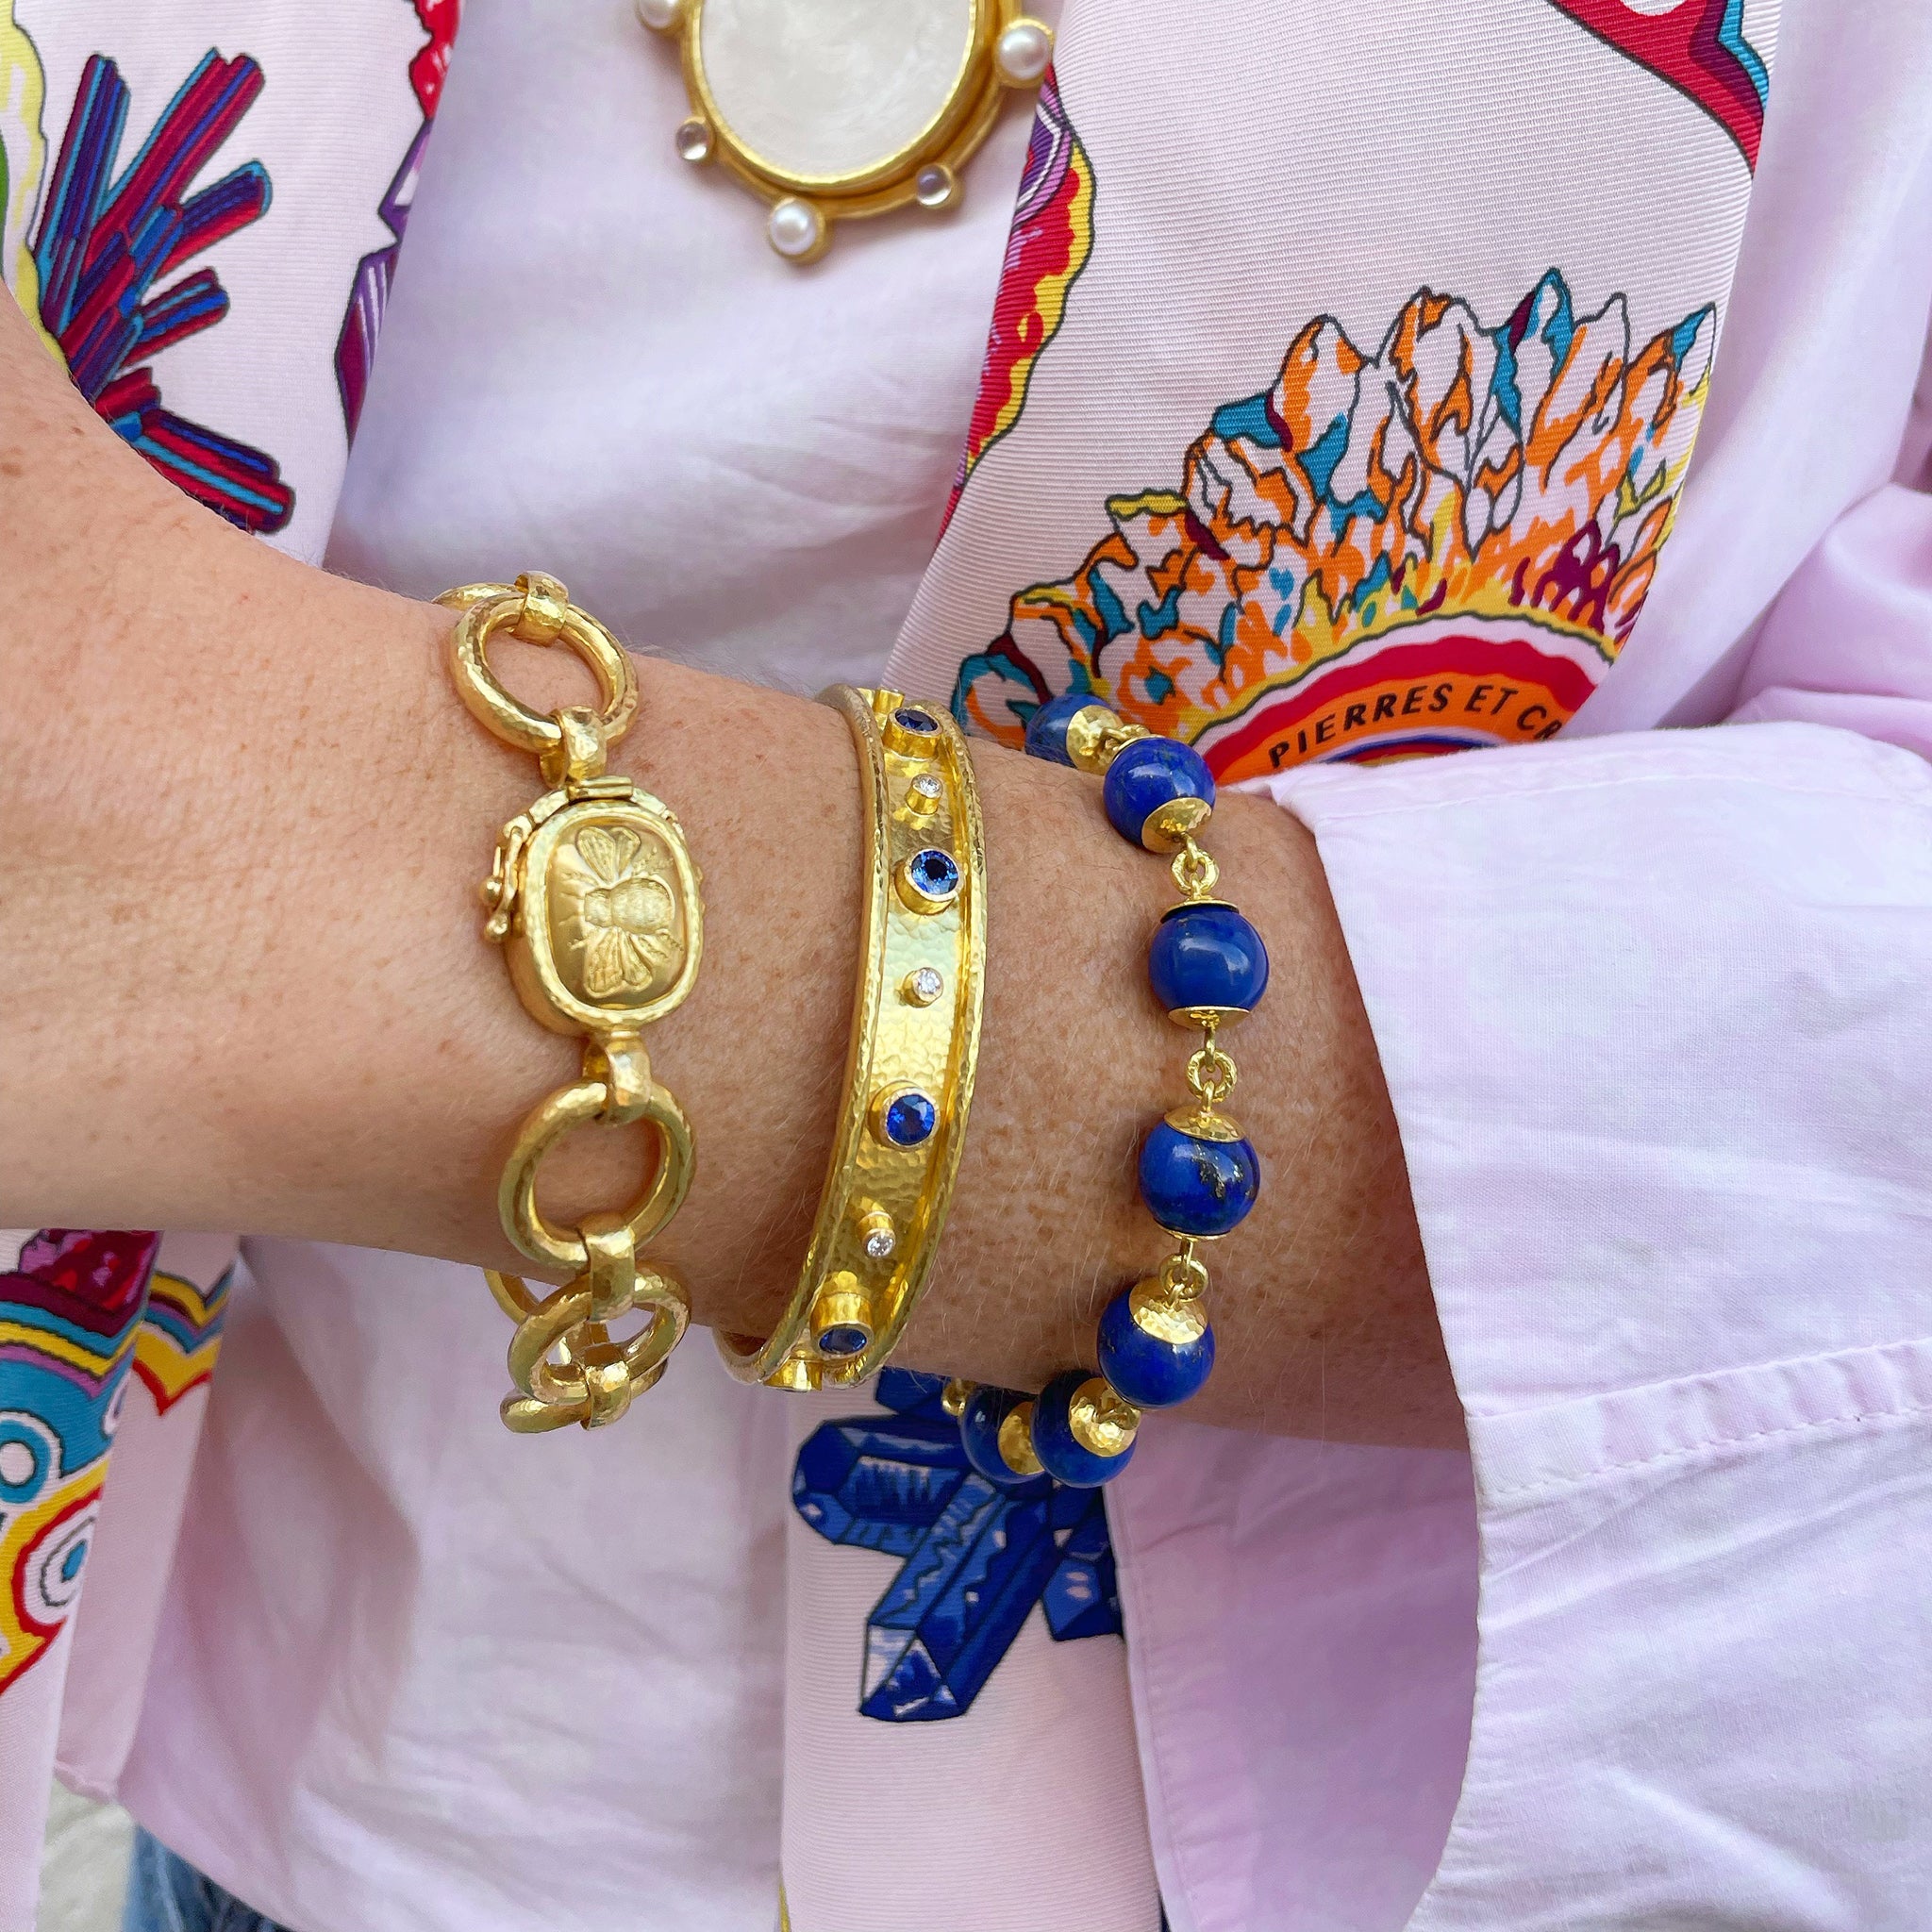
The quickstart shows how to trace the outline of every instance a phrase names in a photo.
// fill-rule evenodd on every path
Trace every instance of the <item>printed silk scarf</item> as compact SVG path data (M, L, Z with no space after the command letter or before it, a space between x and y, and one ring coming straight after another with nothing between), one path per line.
M1324 758L1374 762L1548 739L1574 716L1632 635L1684 481L1726 303L1763 123L1778 0L1070 0L1033 133L977 398L943 533L891 662L895 683L951 699L962 720L1010 744L1043 697L1079 688L1200 747L1224 781ZM249 52L219 58L190 7L0 0L0 271L90 400L149 460L210 507L303 556L320 554L456 21L457 0L386 0L251 17ZM791 1533L784 1871L796 1932L987 1932L1083 1922L1144 1932L1159 1924L1104 1503L1088 1491L1015 1504L967 1470L933 1382L890 1370L866 1394L801 1399ZM29 1924L39 1828L81 1579L111 1442L141 1457L149 1517L176 1512L219 1332L227 1256L208 1243L39 1229L0 1241L0 1924ZM342 128L349 98L361 143L330 143L333 195L308 199L276 257L278 331L229 358L248 385L204 362L162 393L151 358L226 313L218 244L267 210L274 159L206 179L205 165L246 113L262 152L312 157L309 125ZM128 127L128 74L169 108L153 125ZM272 457L245 431L265 406L279 412ZM84 1668L71 1695L106 1694ZM140 1656L118 1689L138 1701Z

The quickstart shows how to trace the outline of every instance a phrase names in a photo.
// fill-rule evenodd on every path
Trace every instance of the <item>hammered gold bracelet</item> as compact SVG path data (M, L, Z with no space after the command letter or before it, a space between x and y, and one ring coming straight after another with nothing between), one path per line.
M984 840L972 766L964 737L943 709L908 702L897 692L837 687L824 697L846 716L859 758L866 858L859 968L839 1128L807 1258L786 1315L769 1339L717 1335L725 1364L740 1380L801 1391L857 1383L886 1363L925 1285L945 1221L963 1143L975 1071L984 978L986 903Z
M674 1095L655 1080L641 1029L683 1003L697 977L702 947L701 878L675 817L658 799L605 771L608 750L632 724L639 702L635 670L626 653L596 621L570 604L562 583L532 572L509 586L480 583L448 591L436 601L461 613L449 640L451 672L462 702L496 738L537 756L547 791L501 830L491 875L482 888L486 939L503 946L513 985L530 1015L551 1030L583 1038L582 1078L551 1093L524 1119L499 1183L498 1208L507 1237L529 1260L571 1274L569 1283L540 1299L518 1275L484 1271L496 1301L517 1324L507 1357L514 1390L501 1405L503 1422L520 1434L609 1424L658 1379L690 1318L687 1291L668 1271L643 1264L637 1254L678 1211L694 1172L694 1134ZM576 1125L648 1124L658 1145L653 1176L628 1208L585 1216L574 1229L554 1226L536 1203L538 1171L547 1151ZM564 643L590 666L601 691L602 709L574 706L541 714L514 700L493 675L485 655L491 637L506 634L532 644ZM626 1341L614 1339L608 1325L639 1311L645 1324Z

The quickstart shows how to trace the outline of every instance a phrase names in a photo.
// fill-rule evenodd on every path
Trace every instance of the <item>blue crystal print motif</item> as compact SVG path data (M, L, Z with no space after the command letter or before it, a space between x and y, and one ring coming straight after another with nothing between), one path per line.
M876 1396L886 1411L826 1422L800 1448L792 1483L793 1505L807 1524L831 1542L880 1550L905 1560L868 1619L859 1712L890 1723L944 1720L965 1715L1038 1602L1055 1641L1121 1634L1122 1623L1104 1502L1098 1491L1071 1489L1043 1478L1001 1489L984 1479L966 1463L958 1423L941 1407L942 1380L889 1368L878 1378Z

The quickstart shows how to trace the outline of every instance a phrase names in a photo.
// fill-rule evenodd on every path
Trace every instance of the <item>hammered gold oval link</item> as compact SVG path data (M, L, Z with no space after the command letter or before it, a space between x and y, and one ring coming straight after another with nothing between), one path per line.
M601 775L605 770L608 739L601 715L586 706L560 707L550 715L558 731L558 741L540 758L540 772L546 782L556 787L585 781Z
M633 1306L650 1316L644 1328L622 1343L612 1341L604 1323L589 1318L593 1297L584 1277L554 1292L520 1324L508 1351L508 1374L525 1399L562 1421L578 1421L588 1427L617 1420L633 1397L656 1385L689 1325L689 1300L680 1283L660 1270L641 1271ZM553 1350L562 1357L558 1363L550 1359Z
M622 1350L608 1340L587 1345L578 1355L584 1388L580 1423L586 1429L608 1425L623 1416L639 1389L630 1376Z
M552 1407L533 1397L513 1394L503 1399L499 1412L503 1424L513 1432L523 1434L545 1433L577 1423L581 1417L571 1409Z
M516 1328L508 1350L507 1362L511 1380L518 1390L554 1406L581 1398L583 1391L580 1376L574 1389L559 1383L547 1357L573 1330L586 1324L591 1305L591 1291L580 1283L575 1282L551 1293Z
M688 1328L690 1318L689 1296L681 1282L667 1271L647 1267L638 1270L632 1307L651 1313L652 1324L624 1345L625 1360L638 1391L654 1385Z
M505 1272L486 1269L482 1271L492 1296L499 1307L514 1321L521 1321L535 1312L540 1301L521 1276Z
M650 1058L640 1036L633 1034L613 1034L586 1041L582 1061L583 1078L603 1083L610 1095L599 1123L608 1125L625 1125L641 1118L653 1088Z
M635 1244L627 1224L622 1215L606 1212L584 1216L577 1230L586 1247L589 1262L582 1279L591 1294L591 1318L598 1322L608 1322L631 1310L637 1280Z
M489 640L506 630L515 634L525 619L529 602L524 593L506 586L465 586L436 600L461 612L451 632L448 648L453 677L465 707L496 737L541 758L562 744L565 733L556 720L523 704L505 690L487 662ZM558 636L590 667L602 697L601 722L607 745L619 740L634 722L639 697L635 667L629 657L601 624L575 607L564 605Z
M583 1272L589 1263L584 1241L574 1232L558 1229L543 1216L536 1201L537 1174L542 1158L556 1141L575 1127L596 1122L608 1105L608 1090L602 1081L580 1081L554 1092L533 1109L523 1124L499 1184L499 1213L507 1236L528 1257L571 1274ZM621 1214L637 1246L643 1246L677 1211L690 1187L694 1166L693 1141L689 1122L672 1094L654 1084L637 1119L656 1129L659 1158L651 1185Z
M522 596L522 606L512 632L521 641L542 646L553 642L563 633L570 613L568 591L561 581L542 572L527 572L520 575L511 588Z

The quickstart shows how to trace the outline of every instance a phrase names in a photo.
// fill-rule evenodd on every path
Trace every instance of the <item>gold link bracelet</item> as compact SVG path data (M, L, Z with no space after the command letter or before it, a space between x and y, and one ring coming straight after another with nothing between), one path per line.
M857 1383L886 1363L927 1281L957 1177L974 1078L984 981L986 901L984 840L976 790L965 738L942 708L907 702L898 692L837 687L824 697L847 718L859 758L866 860L859 969L839 1129L808 1254L788 1313L769 1339L717 1335L725 1364L738 1379L800 1391Z
M451 672L463 703L496 738L537 756L548 790L501 831L490 879L482 887L485 938L503 946L512 982L527 1012L550 1030L583 1038L582 1078L553 1092L524 1120L499 1183L498 1208L508 1239L532 1261L572 1274L567 1284L540 1299L519 1275L485 1270L493 1297L517 1324L507 1357L514 1391L502 1402L503 1422L520 1434L609 1424L658 1378L689 1322L689 1295L669 1271L642 1264L638 1253L678 1211L695 1162L693 1131L673 1094L655 1080L641 1031L684 1001L696 978L702 952L701 876L676 819L658 799L604 770L608 749L634 722L639 693L631 658L599 623L573 606L560 581L530 572L509 586L481 583L448 591L437 602L460 612L449 642ZM555 1226L537 1206L538 1171L548 1150L577 1125L649 1125L658 1157L649 1184L625 1210L587 1215L574 1230ZM602 709L566 706L547 715L527 708L504 690L488 664L487 645L498 634L542 645L563 642L589 665L601 690ZM609 1325L638 1312L646 1320L627 1341L614 1339Z

